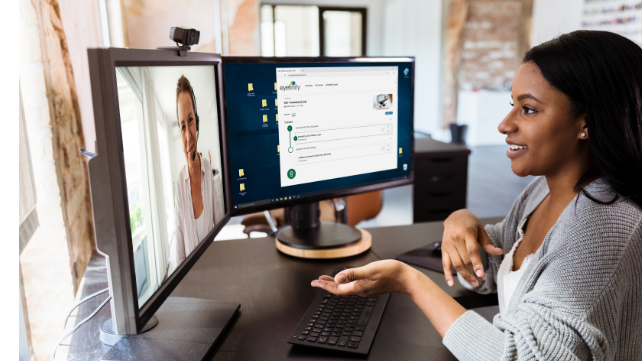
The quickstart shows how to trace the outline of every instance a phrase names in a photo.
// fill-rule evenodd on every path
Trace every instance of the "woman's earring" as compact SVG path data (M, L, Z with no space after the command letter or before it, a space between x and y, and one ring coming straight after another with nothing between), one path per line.
M581 138L585 138L586 137L586 133L582 132L581 134Z

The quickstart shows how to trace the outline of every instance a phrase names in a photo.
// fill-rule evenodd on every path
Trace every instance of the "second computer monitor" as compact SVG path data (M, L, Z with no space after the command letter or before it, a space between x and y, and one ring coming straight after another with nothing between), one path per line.
M291 59L265 58L224 58L224 75L233 212L239 214L260 209L277 208L316 199L409 183L412 173L413 93L414 58Z

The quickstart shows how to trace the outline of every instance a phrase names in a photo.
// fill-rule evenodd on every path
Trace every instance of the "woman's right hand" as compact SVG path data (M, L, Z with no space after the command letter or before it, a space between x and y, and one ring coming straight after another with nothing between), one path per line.
M454 283L451 267L454 267L471 286L477 287L478 283L471 271L475 272L478 278L482 280L487 279L480 255L478 245L481 245L487 253L494 255L500 255L504 253L502 249L494 246L479 219L472 213L466 209L462 209L451 214L444 222L444 231L441 248L442 252L442 261L445 277L448 285L452 287Z

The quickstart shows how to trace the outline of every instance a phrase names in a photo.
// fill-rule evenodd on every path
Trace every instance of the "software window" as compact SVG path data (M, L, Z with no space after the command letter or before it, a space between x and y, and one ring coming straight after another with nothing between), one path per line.
M294 68L277 68L277 93L279 142L281 146L280 157L281 186L283 187L392 169L397 168L397 134L398 130L397 113L398 67L393 66L379 67L342 67L324 68L316 67Z

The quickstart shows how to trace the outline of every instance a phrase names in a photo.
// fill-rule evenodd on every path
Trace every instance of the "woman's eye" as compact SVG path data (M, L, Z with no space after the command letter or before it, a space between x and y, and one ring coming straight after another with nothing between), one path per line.
M523 108L526 114L531 114L535 113L535 110L532 109L525 106L521 107Z
M512 108L514 105L514 103L513 102L509 102L509 103L511 106Z

